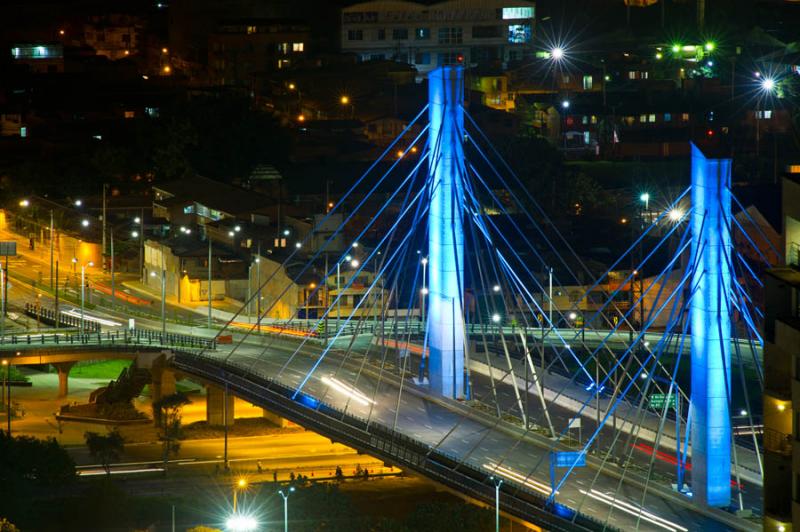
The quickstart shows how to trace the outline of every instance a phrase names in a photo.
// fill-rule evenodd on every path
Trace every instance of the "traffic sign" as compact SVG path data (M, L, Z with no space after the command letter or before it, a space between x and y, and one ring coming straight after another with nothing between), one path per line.
M669 407L675 409L676 407L676 396L673 394L669 394L655 393L650 395L649 400L649 407L655 409L663 409L668 402Z
M586 467L586 456L584 452L568 451L558 452L551 453L551 463L554 459L554 467L572 467L573 465L576 467Z
M0 256L17 256L16 245L16 241L0 241Z

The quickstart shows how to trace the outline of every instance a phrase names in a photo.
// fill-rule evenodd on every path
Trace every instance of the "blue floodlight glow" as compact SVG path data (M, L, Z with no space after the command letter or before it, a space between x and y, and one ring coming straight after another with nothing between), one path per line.
M728 395L731 386L730 367L731 324L726 295L732 286L731 272L725 257L731 248L730 232L726 229L731 222L731 159L708 159L692 144L692 212L691 217L692 253L697 263L692 282L697 291L690 304L691 334L691 393L692 490L699 502L712 507L726 507L730 504L731 428Z
M316 408L319 404L318 400L308 395L300 393L297 398L297 401L306 406L312 408Z
M463 268L464 255L463 212L464 198L463 179L464 166L463 140L464 136L463 113L463 66L440 67L429 74L429 131L428 148L430 153L428 183L431 194L428 218L428 320L426 325L430 348L429 363L429 378L433 392L452 398L464 397L464 353Z

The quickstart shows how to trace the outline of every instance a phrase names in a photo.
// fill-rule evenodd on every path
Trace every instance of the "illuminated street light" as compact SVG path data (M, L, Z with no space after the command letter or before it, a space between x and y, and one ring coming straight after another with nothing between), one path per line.
M673 208L675 209L670 210L668 214L669 219L674 222L681 220L684 214L683 211L677 208Z
M356 268L360 265L360 262L356 259L352 259L350 262L351 267Z
M81 221L81 225L84 227L88 227L90 224L89 220L88 219L84 219Z
M226 529L232 532L248 532L257 530L258 526L256 519L250 516L240 515L232 515L226 522Z
M288 532L288 498L291 493L295 491L295 488L291 485L285 494L282 489L277 492L283 497L284 503L284 532Z
M288 85L288 89L290 90L294 90L296 89L296 85L293 83L289 83Z
M576 320L577 318L577 313L575 312L571 312L568 314L568 318L572 321Z
M555 47L551 50L550 54L552 59L556 61L559 61L564 58L564 52L563 48L559 47Z
M25 199L24 199L19 202L19 206L25 208L23 207L28 207L30 204L29 200Z
M493 287L493 291L496 292L500 292L501 288L500 285L494 285Z
M639 199L645 204L645 210L649 210L649 206L650 194L645 192L641 194Z
M236 234L232 231L229 231L228 234L229 237L234 237L235 235Z
M241 226L237 225L234 227L234 231L237 232L241 231Z
M495 323L499 323L501 320L501 316L498 314L496 313L492 315L492 321Z
M340 102L342 105L346 105L350 103L350 100L348 96L344 95L340 97Z
M353 248L357 248L359 247L359 243L358 242L354 242L352 245Z
M739 415L743 417L748 415L748 414L747 410L743 409L741 409Z
M426 287L424 287L421 289L421 293L424 295L428 295L429 291L430 290Z
M672 52L675 53L679 53L681 49L681 45L679 44L674 44L671 48Z
M657 52L655 55L655 57L657 60L661 60L663 58L663 54L661 52Z
M766 92L771 92L774 90L775 86L775 82L773 78L764 78L761 82L761 89Z
M164 74L168 74L171 73L171 68L169 65L165 65L162 70Z
M290 235L290 231L289 229L285 229L283 232L284 237L285 236L289 236Z
M138 231L132 231L131 236L134 238L138 238L139 234Z
M302 247L302 246L301 242L296 242L295 247L298 249Z
M348 254L348 255L345 256L345 261L349 261L348 262L352 260L352 256Z
M74 205L77 207L81 207L83 203L81 199L77 199L74 201Z
M567 109L570 107L570 102L567 100L563 100L561 104L562 108Z
M709 52L713 51L715 49L716 45L713 41L710 41L705 43L705 50Z
M162 47L162 51L161 49L162 54L167 54L168 52L168 48L164 47L163 49Z

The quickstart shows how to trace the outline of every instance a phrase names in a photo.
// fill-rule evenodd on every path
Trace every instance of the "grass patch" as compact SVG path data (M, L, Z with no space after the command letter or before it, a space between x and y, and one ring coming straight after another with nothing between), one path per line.
M117 379L123 369L128 367L132 364L132 360L117 359L113 360L108 360L92 362L78 363L70 370L70 377L77 378Z

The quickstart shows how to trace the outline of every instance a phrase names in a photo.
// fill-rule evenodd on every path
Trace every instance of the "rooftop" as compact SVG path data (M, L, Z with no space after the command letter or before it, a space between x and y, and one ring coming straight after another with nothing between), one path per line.
M161 192L163 203L190 202L198 203L211 209L235 216L249 213L265 206L270 202L270 198L251 191L229 185L200 176L190 177L156 185L152 188L157 192Z

